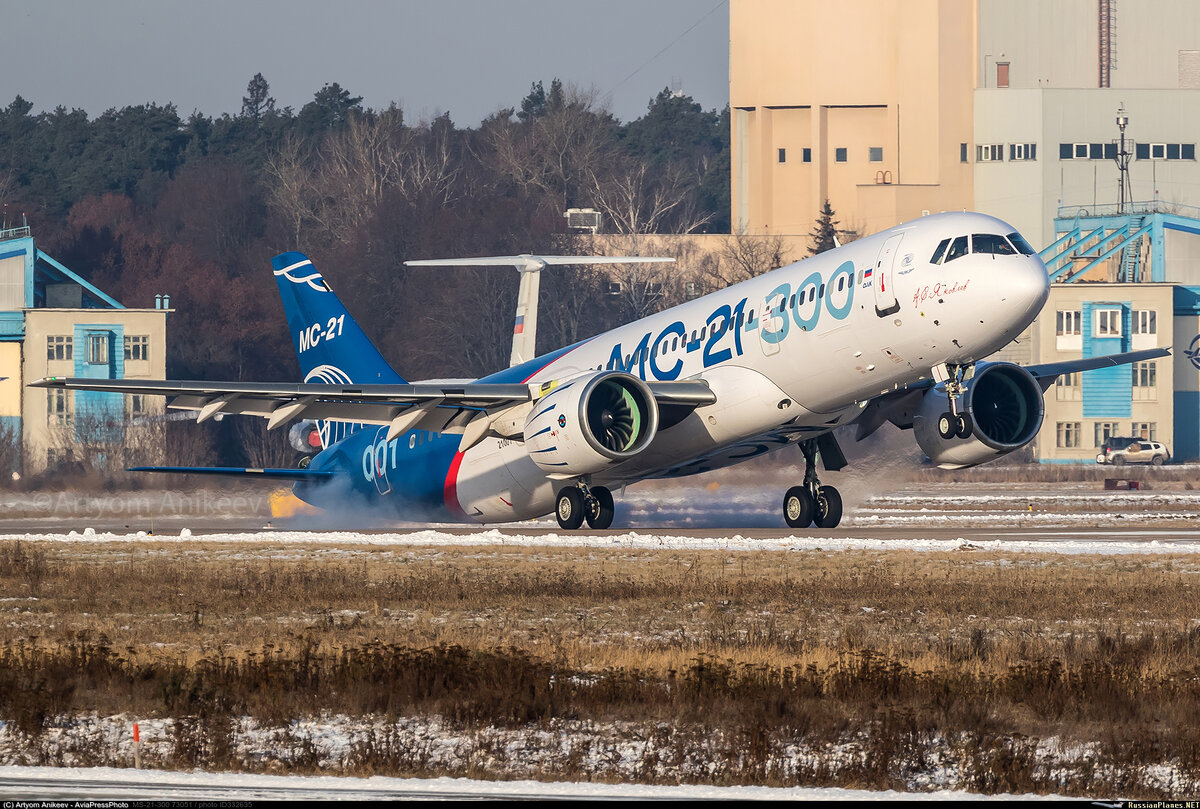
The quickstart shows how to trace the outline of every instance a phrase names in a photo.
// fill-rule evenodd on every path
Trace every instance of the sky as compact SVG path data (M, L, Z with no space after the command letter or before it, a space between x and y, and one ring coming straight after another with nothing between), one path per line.
M18 93L33 104L35 113L57 107L82 108L93 118L109 108L152 102L175 103L180 115L238 113L250 78L261 71L278 106L299 110L326 83L336 82L374 109L398 102L409 121L427 120L447 111L458 127L473 127L501 107L518 107L534 81L561 78L565 84L592 90L622 122L642 116L650 99L665 87L681 89L707 109L722 109L728 101L728 0L602 0L596 3L561 0L240 0L41 0L9 7L3 18L6 69L0 73L0 106L7 106Z

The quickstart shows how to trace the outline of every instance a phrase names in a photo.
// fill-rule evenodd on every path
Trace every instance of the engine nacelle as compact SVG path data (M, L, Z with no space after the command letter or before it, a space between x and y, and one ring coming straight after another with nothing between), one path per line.
M288 440L291 447L299 452L312 455L321 451L323 447L318 425L314 420L305 420L297 423L290 428L288 434Z
M595 473L611 465L635 456L648 446L657 432L659 416L656 400L646 384L634 376L622 372L606 371L581 376L557 387L536 401L524 426L525 448L537 466L555 476L567 477Z
M971 431L965 438L942 438L937 429L938 418L949 409L944 386L939 384L925 394L912 423L916 440L924 453L941 468L954 469L977 465L1006 455L1026 445L1036 436L1042 424L1044 413L1043 393L1040 386L1025 369L1010 363L979 363L971 379L964 382L965 391L958 401L958 412L969 416Z

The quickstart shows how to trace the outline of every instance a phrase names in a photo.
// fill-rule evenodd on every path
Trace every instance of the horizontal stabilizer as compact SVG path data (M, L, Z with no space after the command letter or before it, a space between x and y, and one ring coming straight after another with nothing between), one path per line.
M298 468L253 468L231 467L181 467L136 467L125 470L131 472L151 472L185 474L199 474L264 477L285 480L308 481L318 481L327 480L333 477L334 472L310 470Z

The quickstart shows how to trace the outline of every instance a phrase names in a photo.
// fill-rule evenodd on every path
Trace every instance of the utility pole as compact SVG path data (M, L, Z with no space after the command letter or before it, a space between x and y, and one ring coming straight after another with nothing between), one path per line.
M1129 120L1122 103L1117 112L1116 123L1120 132L1120 137L1116 154L1114 158L1119 170L1119 204L1118 213L1124 214L1127 201L1132 203L1132 197L1130 179L1128 167L1132 154L1127 144L1125 132Z

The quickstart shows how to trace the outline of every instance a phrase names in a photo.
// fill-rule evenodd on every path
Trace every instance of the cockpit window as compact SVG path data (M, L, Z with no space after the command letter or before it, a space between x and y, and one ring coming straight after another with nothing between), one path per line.
M932 264L940 264L947 247L949 246L951 239L948 238L941 241L935 250L930 262Z
M967 254L969 250L967 236L961 236L954 239L950 246L943 263L947 263L957 258Z
M1008 239L1021 254L1026 255L1032 255L1036 252L1023 237L1018 233L1015 232L1008 234Z
M1004 237L997 234L972 234L972 252L977 253L999 255L1015 255L1016 251L1007 241Z

